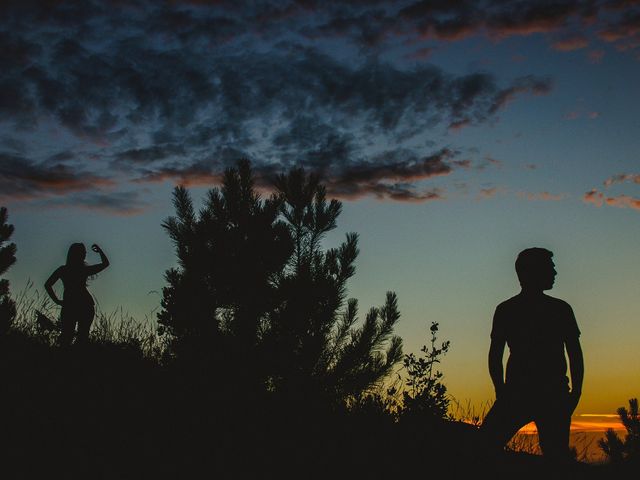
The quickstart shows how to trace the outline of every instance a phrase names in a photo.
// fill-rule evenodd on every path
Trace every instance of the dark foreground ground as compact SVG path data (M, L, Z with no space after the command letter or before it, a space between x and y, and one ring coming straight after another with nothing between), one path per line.
M276 478L325 479L451 478L580 479L637 478L638 466L589 465L577 462L565 466L551 465L538 456L510 453L491 460L483 454L474 427L454 422L429 424L418 418L398 424L371 408L354 411L330 409L298 392L283 397L247 389L230 377L216 378L178 367L162 368L141 356L139 350L112 345L95 345L83 352L63 352L18 335L0 340L0 478L5 479L169 479L236 478L261 479Z

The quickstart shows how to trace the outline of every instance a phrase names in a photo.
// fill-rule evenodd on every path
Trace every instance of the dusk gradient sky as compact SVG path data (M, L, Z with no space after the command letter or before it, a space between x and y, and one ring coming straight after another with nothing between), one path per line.
M140 319L156 317L164 271L175 263L173 248L160 223L173 212L170 193L177 183L188 186L197 202L241 156L251 159L261 190L268 192L270 176L296 165L322 174L330 196L343 200L343 212L326 245L338 244L350 230L359 233L361 252L348 294L360 301L361 311L383 303L387 289L397 292L402 316L398 330L409 353L427 342L430 322L439 321L441 340L451 340L451 350L440 366L449 391L460 403L481 406L494 398L486 361L494 306L519 291L513 263L519 251L532 245L552 249L559 276L550 294L570 302L578 319L585 358L585 389L576 414L612 413L640 392L640 0L464 1L222 1L23 1L3 1L0 7L0 204L8 207L19 258L8 274L15 294L31 279L40 290L47 277L64 259L70 242L100 243L113 264L89 285L103 312L120 307Z

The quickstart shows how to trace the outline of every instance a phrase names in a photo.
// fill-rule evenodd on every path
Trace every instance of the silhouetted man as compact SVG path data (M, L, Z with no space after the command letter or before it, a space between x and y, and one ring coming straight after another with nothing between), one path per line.
M569 435L571 416L580 398L584 372L582 351L579 340L580 332L571 307L568 303L542 293L552 288L557 273L552 259L553 253L543 248L529 248L519 253L515 266L522 289L520 293L498 305L494 314L489 355L489 370L496 394L496 401L487 415L481 428L486 447L496 451L501 449L520 428L531 421L535 421L542 451L545 457L560 460L569 460ZM502 361L505 345L509 346L510 353L508 358L505 378ZM571 375L571 391L569 385L565 348L568 356Z

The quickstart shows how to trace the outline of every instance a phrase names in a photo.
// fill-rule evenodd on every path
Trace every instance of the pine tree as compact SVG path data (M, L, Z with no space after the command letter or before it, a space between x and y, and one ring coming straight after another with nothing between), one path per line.
M16 247L15 243L6 244L13 233L14 229L13 225L7 224L8 216L6 207L0 207L0 275L4 274L16 261ZM6 333L15 319L16 313L16 306L14 300L10 297L9 288L9 281L6 279L0 279L0 334Z
M402 339L391 334L400 316L395 293L389 292L383 307L370 309L361 327L357 327L358 317L357 300L346 298L347 280L354 275L358 236L351 232L338 248L322 249L322 239L334 228L342 206L337 200L328 201L318 177L297 168L276 178L275 193L265 201L256 193L249 161L240 161L237 167L226 170L222 187L210 189L203 207L197 214L187 190L179 186L174 192L175 214L162 224L176 246L178 266L166 271L167 286L163 289L162 310L157 317L161 332L171 335L175 355L184 356L203 351L218 351L224 356L217 365L242 374L242 379L265 385L270 390L330 395L335 400L357 395L379 383L402 357Z
M605 438L598 441L599 446L612 463L617 463L626 460L640 460L640 414L637 397L629 400L629 411L624 407L617 408L617 412L621 422L625 428L627 433L623 441L613 429L607 429Z
M295 169L276 178L276 187L282 198L281 212L290 229L294 244L294 251L280 279L278 287L285 301L270 315L268 347L272 353L269 357L275 359L272 381L281 388L300 391L310 389L314 394L323 393L342 399L358 395L381 381L402 357L402 341L391 333L400 316L395 293L388 292L385 305L369 310L361 327L355 327L358 320L358 304L356 299L346 300L347 282L355 273L355 261L358 255L358 235L349 232L340 247L323 250L321 243L324 236L335 228L342 206L337 200L326 201L326 192L317 175L305 173L303 169Z
M178 267L167 270L165 277L168 284L163 290L162 309L158 316L161 333L167 333L190 350L203 349L229 348L246 353L255 347L260 335L261 321L265 312L271 309L276 295L273 276L283 269L291 253L291 241L287 227L278 219L280 202L276 196L263 200L255 191L253 178L249 161L240 161L237 168L226 169L222 187L209 190L203 208L196 214L190 195L184 187L177 187L174 192L176 215L169 218L162 224L176 246Z

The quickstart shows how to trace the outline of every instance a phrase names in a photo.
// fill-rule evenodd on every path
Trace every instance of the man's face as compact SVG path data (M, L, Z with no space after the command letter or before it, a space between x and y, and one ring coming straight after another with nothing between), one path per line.
M557 273L555 269L555 265L552 260L549 259L548 261L542 262L536 266L535 270L531 271L531 275L528 283L529 283L531 287L538 288L542 290L549 290L553 288L554 283Z
M554 284L557 273L554 262L549 260L541 272L541 278L540 278L543 290L548 290L552 288Z
M526 271L520 279L522 286L529 289L538 290L549 290L553 288L555 278L557 274L554 262L550 259L539 259L537 263L528 266Z

